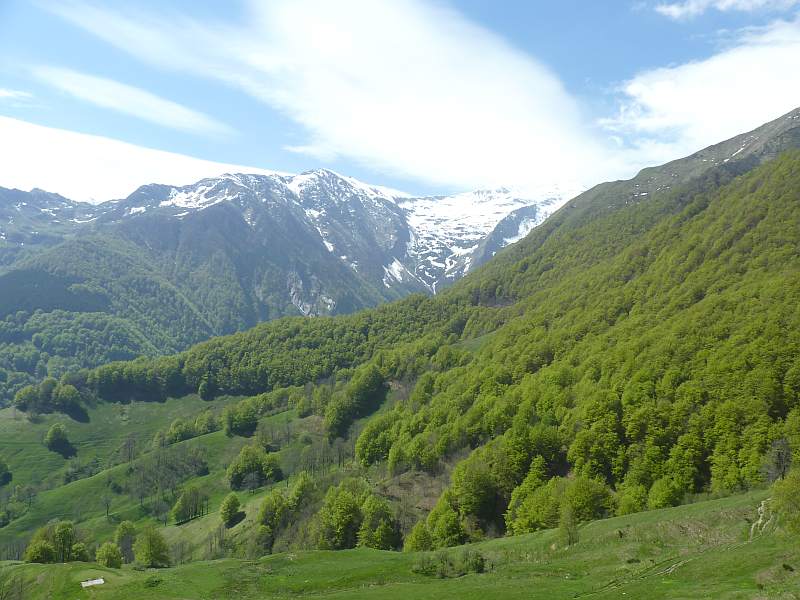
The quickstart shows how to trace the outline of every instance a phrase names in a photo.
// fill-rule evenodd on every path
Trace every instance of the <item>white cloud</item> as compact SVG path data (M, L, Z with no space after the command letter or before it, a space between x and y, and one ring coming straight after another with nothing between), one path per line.
M33 97L30 93L23 91L5 88L0 88L0 100L4 99L17 100L25 100L30 99Z
M76 25L155 66L213 79L238 88L287 115L306 130L307 138L288 149L324 159L343 157L384 172L462 188L545 183L579 178L588 183L620 173L622 165L608 163L611 155L585 122L574 99L545 66L444 5L412 0L377 2L373 0L275 0L271 2L250 2L242 25L197 22L183 17L130 10L122 12L83 2L54 2L48 8Z
M216 176L229 172L266 173L270 171L237 165L213 162L173 153L146 148L103 137L46 127L0 115L0 163L2 170L0 185L27 190L36 187L61 194L71 199L94 202L126 197L142 184L154 182L176 185L188 184L203 178Z
M766 27L743 32L734 44L705 60L643 72L624 84L621 90L623 98L619 113L615 118L602 121L604 126L628 140L633 154L646 163L659 163L692 153L697 150L754 128L800 106L800 79L794 75L800 71L800 20L776 22Z
M169 128L194 133L212 135L226 135L234 133L230 127L200 112L188 108L182 105L159 97L142 89L105 78L89 75L68 69L46 66L37 66L31 70L35 78L59 90L84 101Z
M667 2L659 4L655 7L656 11L675 20L696 17L711 9L722 11L739 11L774 10L787 10L798 4L800 0L685 0L681 2Z

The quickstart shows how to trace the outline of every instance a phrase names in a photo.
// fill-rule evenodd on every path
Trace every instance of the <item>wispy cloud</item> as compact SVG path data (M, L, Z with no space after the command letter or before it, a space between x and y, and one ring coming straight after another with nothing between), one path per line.
M0 100L6 99L13 100L28 100L33 98L33 95L31 93L19 90L4 88L0 88Z
M234 133L231 128L207 115L166 99L160 97L145 90L113 80L86 74L69 69L49 66L37 66L32 69L32 74L40 81L72 96L95 105L125 114L169 128L204 135L228 135Z
M723 11L746 11L769 10L773 11L787 10L800 3L800 0L685 0L678 2L666 2L656 5L655 10L668 17L678 20L696 17L712 9Z
M733 45L705 60L643 72L624 84L621 89L622 99L618 116L602 121L602 125L629 140L632 150L649 162L661 162L682 156L755 127L800 106L800 78L791 75L800 72L800 20L788 21L780 20L766 27L742 31Z
M57 2L49 8L69 21L154 66L210 78L238 88L293 119L307 136L290 149L322 158L344 157L381 171L461 188L534 183L579 178L589 182L619 173L622 165L609 163L610 152L585 121L576 102L547 67L444 4L409 0L378 2L370 0L277 0L270 2L250 2L242 24L205 23L183 17L131 10L111 10L101 5L84 2Z
M266 173L270 171L239 165L220 163L134 145L112 139L41 126L0 115L0 165L3 165L0 185L27 190L35 187L59 193L72 199L93 202L126 197L142 184L156 182L177 185L189 184L202 178L216 176L229 172Z

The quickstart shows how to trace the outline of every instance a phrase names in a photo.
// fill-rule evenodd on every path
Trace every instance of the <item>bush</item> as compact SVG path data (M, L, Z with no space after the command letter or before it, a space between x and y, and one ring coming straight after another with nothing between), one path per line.
M89 562L90 559L88 550L85 544L80 542L73 544L71 551L71 560L79 562Z
M432 553L428 552L423 552L416 557L411 568L412 572L425 575L434 575L436 572L436 561Z
M362 522L358 532L358 545L383 550L395 550L401 545L401 537L398 524L387 502L370 494L361 506Z
M1 487L9 483L12 479L12 474L8 465L6 461L0 456L0 487Z
M68 438L67 431L64 425L60 423L56 423L51 426L46 435L44 441L45 446L50 450L64 455L71 454L71 445Z
M486 566L486 561L484 556L479 551L469 548L462 549L458 559L461 570L466 573L484 573Z
M31 543L26 550L24 558L26 562L35 563L53 563L56 559L56 552L53 544L47 541L42 540Z
M648 492L644 485L638 484L632 484L630 485L624 485L619 492L617 514L621 516L643 511L646 508L648 499Z
M220 507L220 516L226 527L231 527L238 522L240 511L240 501L235 493L231 492L223 501Z
M459 577L469 573L483 573L486 569L486 559L480 552L471 548L464 548L454 557L449 552L442 550L435 553L426 552L419 555L412 564L411 570L415 573L443 578Z
M167 567L170 563L168 547L162 535L153 527L149 527L142 532L138 537L134 545L134 554L137 561L141 564L146 567L154 568Z
M111 568L121 568L123 557L120 548L112 542L106 542L96 551L96 560L100 565Z
M409 552L431 551L433 548L432 538L424 519L416 524L405 538L404 551Z
M787 530L796 534L800 534L800 468L792 468L784 479L776 481L772 486L773 496L772 505Z
M569 480L564 492L563 501L569 504L574 514L576 522L590 521L608 516L612 511L614 502L611 492L606 485L594 479L579 476Z
M283 477L276 456L265 453L263 449L253 446L244 446L237 457L229 466L227 470L227 475L231 489L241 489L246 486L260 487L266 483L279 480Z
M172 513L176 523L182 523L201 516L206 512L208 500L208 495L200 490L197 486L189 486L183 491L173 507Z
M684 493L680 486L671 477L663 477L653 483L648 495L648 507L650 510L676 506L681 503Z
M122 521L116 528L114 536L114 542L119 548L126 563L131 563L134 559L133 547L136 540L136 532L135 525L130 521Z

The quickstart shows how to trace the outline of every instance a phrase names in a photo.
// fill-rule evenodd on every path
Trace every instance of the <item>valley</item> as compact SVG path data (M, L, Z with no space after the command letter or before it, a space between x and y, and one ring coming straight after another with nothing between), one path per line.
M416 294L351 314L283 317L167 355L111 362L91 369L68 367L60 378L45 378L20 388L11 407L0 410L0 454L6 475L0 493L0 579L11 599L15 585L31 597L68 598L79 581L100 575L109 579L95 597L290 597L314 594L349 597L522 595L533 585L550 596L639 597L781 597L797 587L791 490L798 478L789 465L800 452L800 261L800 201L800 109L762 127L668 164L644 170L633 180L604 183L573 198L538 227L435 295ZM233 209L222 200L200 209L199 198L227 197L232 189L268 183L225 179L204 184L202 192L146 189L102 217L114 225L135 207L135 222L165 210L173 227L191 205L202 216ZM123 523L141 539L160 539L165 552L152 555L141 544L122 568L89 566L82 553L118 541ZM331 221L318 220L321 256L355 252ZM310 190L308 205L269 218L323 218ZM65 533L64 560L48 560ZM89 303L94 289L72 288L70 293ZM407 248L410 237L383 237ZM514 224L497 235L511 242ZM178 293L165 282L162 293Z

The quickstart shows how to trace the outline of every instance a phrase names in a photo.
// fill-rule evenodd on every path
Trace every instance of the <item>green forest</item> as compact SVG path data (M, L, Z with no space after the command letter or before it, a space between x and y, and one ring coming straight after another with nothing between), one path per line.
M555 529L566 548L577 544L590 522L762 490L773 484L791 529L792 497L800 482L790 465L800 457L800 151L790 150L762 164L721 164L644 197L631 195L622 184L604 184L571 202L529 236L436 297L416 296L346 316L280 319L164 357L124 360L145 352L147 339L117 337L101 318L59 321L59 314L19 313L0 324L0 339L18 349L0 360L8 379L14 370L30 372L0 424L19 432L47 458L48 477L12 454L13 440L0 445L0 557L38 563L97 560L110 569L131 561L149 568L218 558L257 558L274 552L363 548L420 553L414 571L446 576L489 571L490 555L478 549L447 558L441 549ZM77 356L55 373L42 356L63 351ZM132 428L102 429L100 423L126 423L135 414L149 415ZM92 369L79 368L82 361L116 360ZM73 509L88 493L97 498L78 511Z

